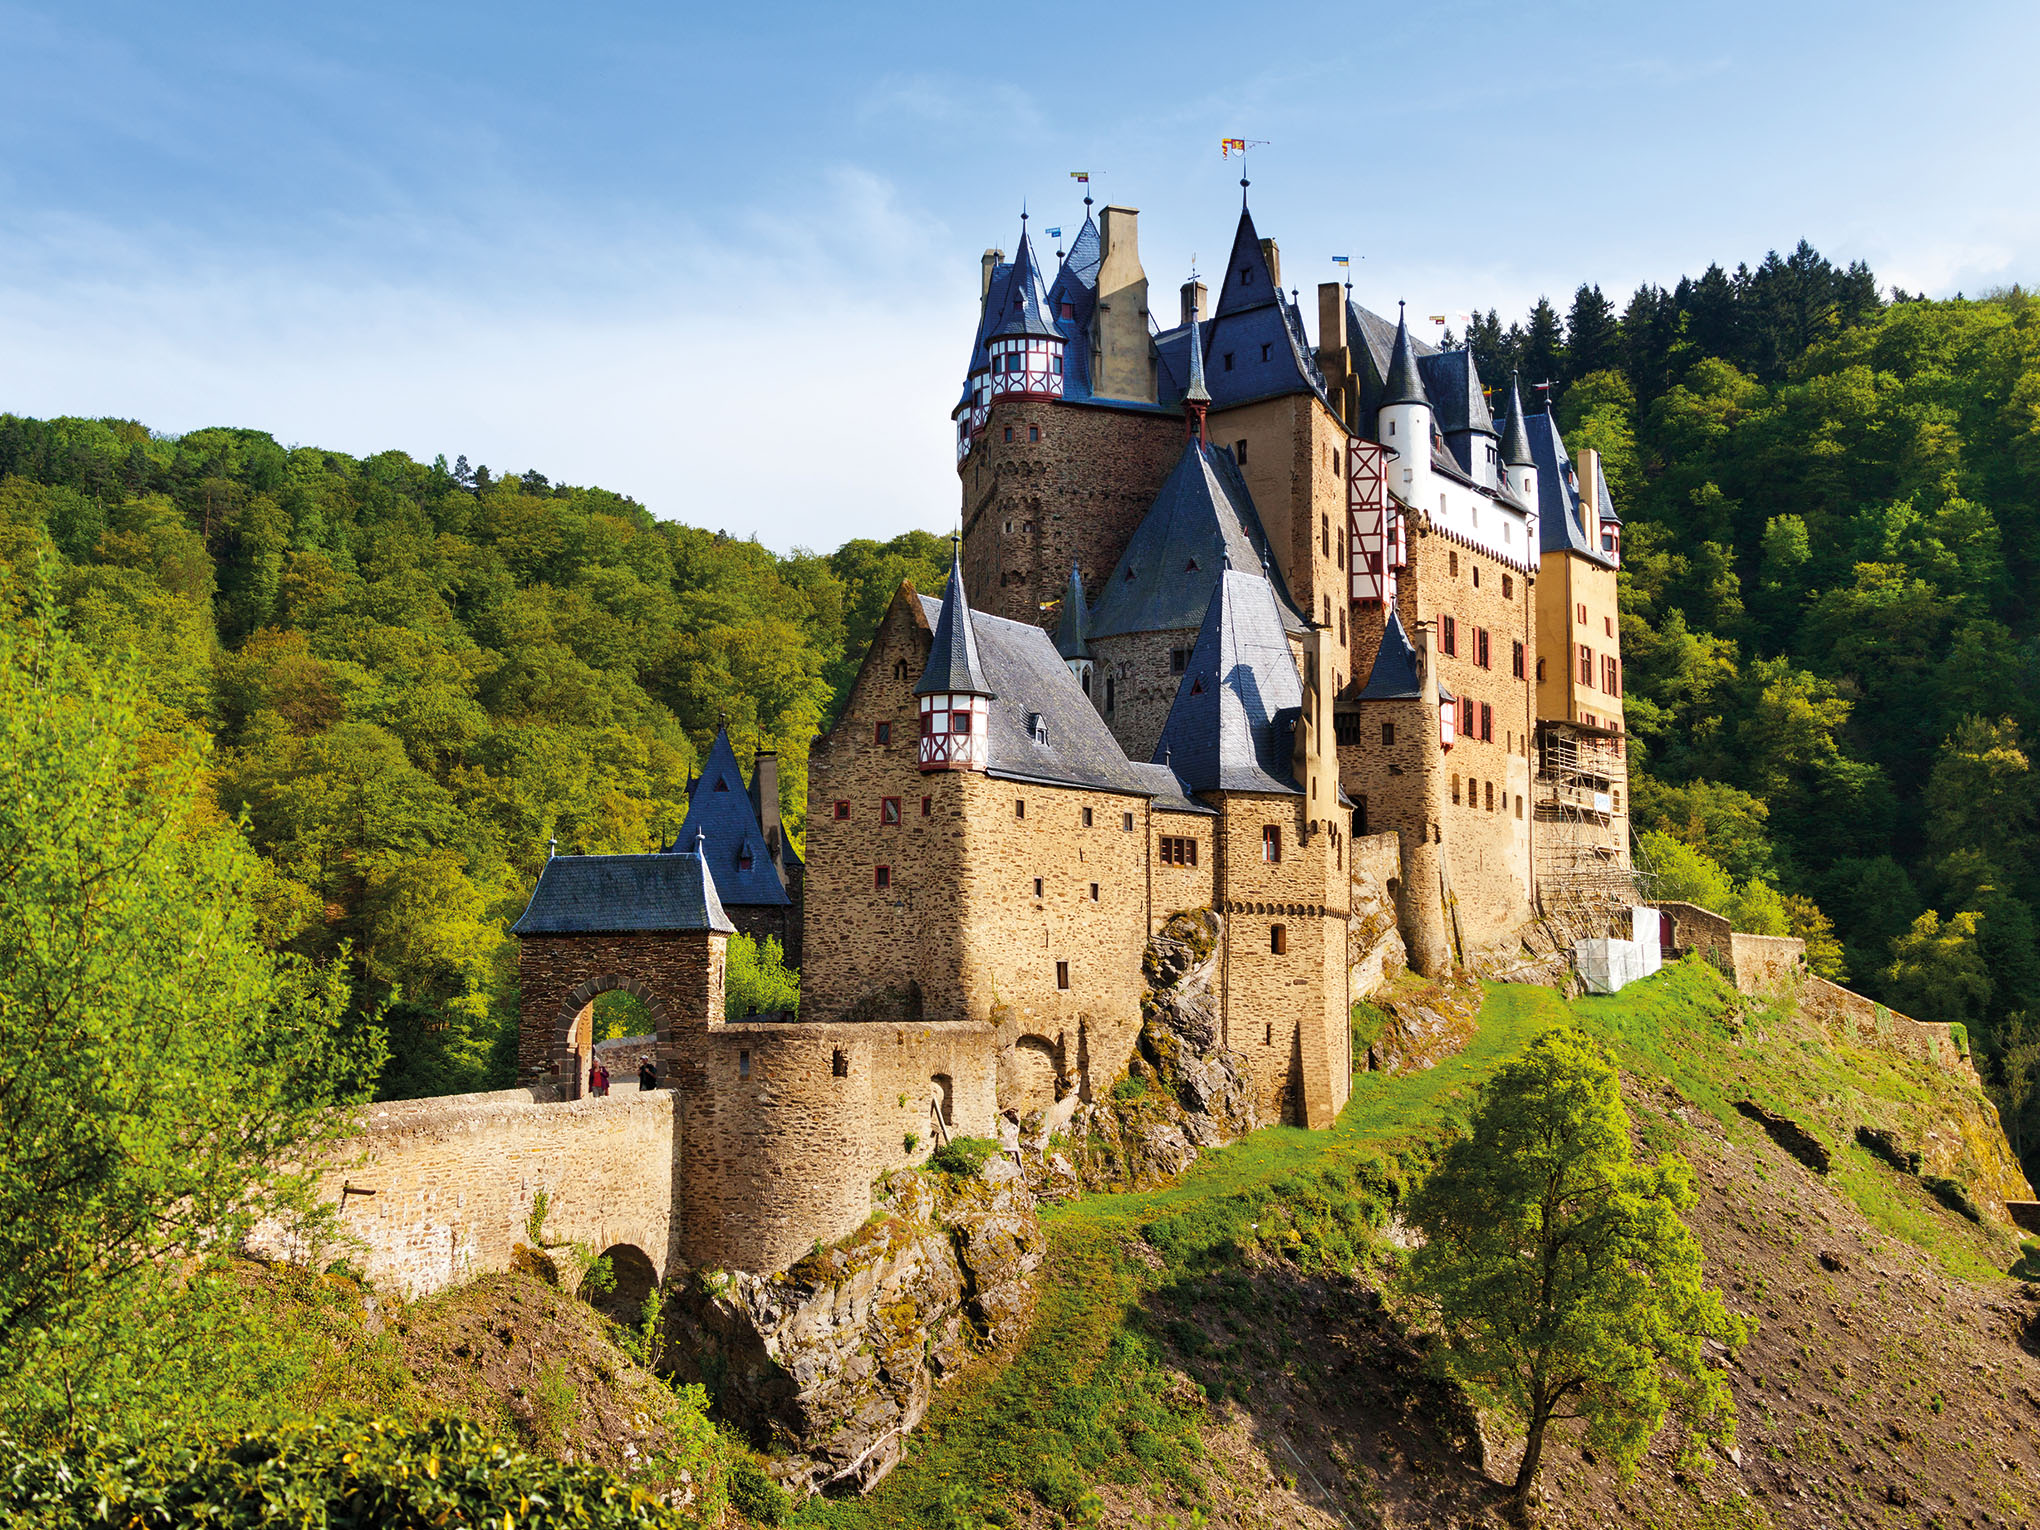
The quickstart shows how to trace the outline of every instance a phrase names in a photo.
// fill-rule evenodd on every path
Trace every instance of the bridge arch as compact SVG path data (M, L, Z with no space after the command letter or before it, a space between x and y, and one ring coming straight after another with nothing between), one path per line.
M594 1289L588 1275L584 1275L577 1294L592 1307L619 1324L633 1327L642 1321L646 1301L660 1283L659 1268L646 1251L632 1243L615 1243L601 1251L597 1262L606 1261L609 1278L603 1289Z

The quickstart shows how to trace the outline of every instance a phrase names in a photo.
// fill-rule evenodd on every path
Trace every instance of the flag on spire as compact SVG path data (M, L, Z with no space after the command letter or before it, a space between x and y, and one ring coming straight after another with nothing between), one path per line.
M1228 158L1232 152L1238 152L1245 155L1248 145L1244 138L1223 138L1221 142L1222 152L1222 158Z
M1073 171L1069 173L1072 178L1080 183L1087 184L1091 177L1089 171Z
M1333 264L1346 267L1350 267L1350 257L1345 255L1330 257Z

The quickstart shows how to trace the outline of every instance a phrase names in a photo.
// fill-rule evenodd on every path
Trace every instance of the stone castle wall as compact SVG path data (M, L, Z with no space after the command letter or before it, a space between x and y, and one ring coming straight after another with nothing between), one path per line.
M1175 913L1212 907L1219 821L1214 815L1153 810L1149 817L1148 862L1150 885L1150 935L1159 931ZM1195 865L1163 860L1161 842L1165 837L1193 842Z
M1055 614L1040 607L1061 597L1073 562L1080 567L1087 589L1095 592L1113 568L1181 452L1185 429L1181 418L1145 410L1034 400L1011 400L992 404L985 433L961 464L964 569L971 608L1017 621L1053 627Z
M1174 666L1173 654L1181 650L1185 664L1198 635L1195 629L1127 634L1091 640L1096 663L1092 692L1092 701L1128 759L1138 762L1151 762L1184 677Z

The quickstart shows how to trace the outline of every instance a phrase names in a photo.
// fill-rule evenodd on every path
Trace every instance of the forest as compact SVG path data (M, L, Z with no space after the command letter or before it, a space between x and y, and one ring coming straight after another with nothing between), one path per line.
M347 1024L386 1053L375 1089L388 1098L502 1084L514 1039L515 959L506 935L548 851L648 850L668 841L684 815L689 777L721 719L738 748L778 747L786 822L801 833L807 743L826 723L899 579L939 588L948 549L926 532L780 556L753 540L658 519L623 493L391 452L359 459L237 428L163 436L134 421L0 417L0 586L16 615L51 601L86 652L133 656L162 751L198 741L208 813L254 851L248 887L263 941L289 959L345 969ZM1803 242L1790 255L1636 291L1624 308L1583 284L1564 314L1542 300L1519 322L1477 315L1465 339L1491 387L1520 372L1528 398L1549 400L1569 446L1600 449L1624 523L1623 624L1639 847L1667 889L1735 912L1744 927L1806 933L1819 969L1911 1014L1963 1024L2021 1145L2039 1049L2040 790L2025 743L2040 727L2040 303L2019 288L1937 302L1880 287L1865 266L1836 267Z

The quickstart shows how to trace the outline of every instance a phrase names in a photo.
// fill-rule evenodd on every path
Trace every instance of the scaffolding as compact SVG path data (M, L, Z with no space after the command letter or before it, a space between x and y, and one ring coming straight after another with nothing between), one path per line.
M1628 934L1629 910L1650 900L1652 876L1638 864L1628 829L1626 764L1619 731L1565 720L1542 720L1537 725L1532 827L1533 869L1538 910L1557 949L1568 950L1578 941Z

